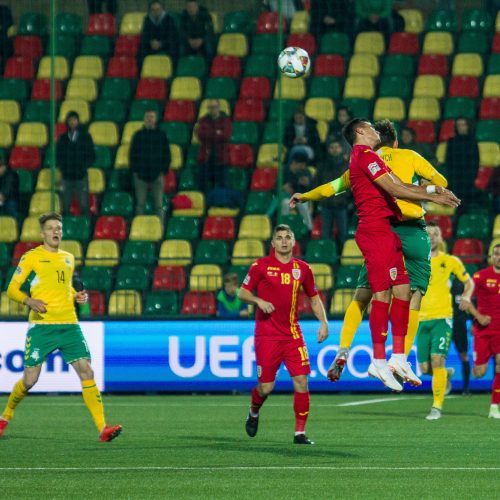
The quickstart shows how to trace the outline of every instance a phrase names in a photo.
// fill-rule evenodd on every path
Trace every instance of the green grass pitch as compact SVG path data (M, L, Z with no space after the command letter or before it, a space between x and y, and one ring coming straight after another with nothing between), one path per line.
M483 394L466 398L458 396L447 399L443 419L433 422L425 421L431 402L430 395L317 395L313 393L308 433L316 442L315 446L292 445L293 431L292 395L271 395L262 411L259 432L253 440L246 436L243 426L250 397L229 395L183 396L168 395L142 396L105 396L108 421L124 425L124 433L112 443L100 443L80 396L29 396L18 409L0 444L0 498L108 498L119 499L182 498L268 498L272 499L311 498L495 498L499 496L500 455L499 451L500 421L487 418L490 396ZM5 405L6 397L1 397L0 406Z

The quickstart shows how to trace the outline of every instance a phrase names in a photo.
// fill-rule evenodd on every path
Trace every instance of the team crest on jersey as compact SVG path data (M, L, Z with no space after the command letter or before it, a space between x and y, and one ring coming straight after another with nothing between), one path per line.
M373 162L368 165L368 168L371 174L374 175L381 170L381 169L377 162Z
M292 275L295 280L299 280L301 275L301 270L299 269L292 269Z
M396 269L395 267L390 269L390 276L391 280L395 280L397 276L397 267Z

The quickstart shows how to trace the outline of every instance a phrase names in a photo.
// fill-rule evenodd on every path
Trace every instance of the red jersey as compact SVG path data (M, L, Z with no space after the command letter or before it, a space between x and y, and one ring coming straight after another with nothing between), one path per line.
M480 326L476 321L475 326L478 332L484 331L493 332L500 332L500 273L495 273L493 266L491 266L474 273L473 278L475 285L475 294L477 298L477 309L481 314L490 316L492 319L490 324L484 327Z
M273 304L275 308L274 312L267 314L256 307L256 318L255 335L271 337L279 339L288 338L298 339L303 334L298 323L297 301L301 285L309 298L318 294L315 284L312 270L308 264L294 257L289 263L283 263L273 256L266 256L253 263L241 287L251 292L255 290L258 297Z
M399 208L396 203L395 198L391 196L376 184L375 180L392 171L385 163L369 146L363 145L355 145L352 149L349 166L349 171L351 187L360 223L370 223L371 225L385 221L387 221L391 218L401 219L401 213Z

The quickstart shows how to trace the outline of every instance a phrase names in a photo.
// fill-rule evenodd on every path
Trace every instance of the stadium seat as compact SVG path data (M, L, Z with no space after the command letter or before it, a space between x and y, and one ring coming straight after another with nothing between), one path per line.
M166 239L185 239L191 241L195 241L199 238L200 228L200 219L196 217L190 217L178 216L169 218L167 224Z
M404 102L401 98L397 97L381 97L376 100L373 115L373 119L376 120L388 119L394 121L401 121L405 119L406 115L406 111Z
M29 216L39 216L52 210L52 200L51 202L52 194L49 192L35 192L32 196L30 201L29 210ZM60 202L59 197L56 193L55 198L55 211L58 212L60 211Z
M160 112L160 107L161 103L155 100L145 99L140 100L136 99L137 100L132 101L128 118L129 121L143 121L145 112L151 110L155 110L159 116Z
M203 216L205 209L205 198L203 193L198 191L180 191L177 195L189 198L191 204L191 208L180 208L178 209L174 208L173 213L174 216L201 217Z
M455 135L455 119L448 119L446 120L442 120L441 123L438 140L441 144L446 142ZM444 147L439 144L436 152L440 152L439 149ZM445 150L443 150L443 157L444 159Z
M233 56L241 58L245 57L248 53L248 44L247 39L245 35L241 33L224 33L220 36L217 48L217 55L228 56Z
M5 100L14 100L20 102L25 102L28 98L28 89L27 82L23 80L20 80L4 78L0 80L0 99Z
M232 144L248 144L255 145L258 143L259 135L259 130L257 124L254 122L247 122L240 121L232 123L232 134L230 140Z
M432 222L436 223L440 227L442 234L443 240L448 240L453 237L453 223L451 217L444 215L431 215L427 214L425 217L426 222Z
M296 101L305 99L306 95L306 88L304 79L294 79L284 78L280 81L282 82L281 89L281 99L295 100ZM277 82L274 91L274 99L278 99L279 95L279 82Z
M333 31L329 31L324 34L321 38L320 45L320 53L325 54L339 54L345 56L350 55L351 51L351 44L348 35L345 33Z
M6 216L0 216L0 242L5 243L13 243L17 241L18 237L18 225L17 221L14 217Z
M275 167L275 169L278 165L278 150L279 152L278 144L262 144L258 151L257 160L256 164L258 168ZM285 152L283 147L283 157Z
M206 316L207 315L215 315L216 309L216 303L214 294L211 292L188 292L184 295L181 313L184 315L189 315L193 316L200 315Z
M243 78L240 88L240 98L251 98L264 100L268 100L271 96L271 87L268 78L262 76L258 77L247 77ZM208 87L207 89L207 98L208 96ZM223 95L222 97L230 98Z
M90 78L96 80L101 79L104 74L102 58L95 56L78 56L74 62L72 74L73 78L79 77L84 78Z
M185 76L190 76L202 79L206 78L207 70L206 61L204 57L197 55L192 55L188 56L184 56L180 58L177 64L176 71L176 77Z
M480 166L485 166L496 167L500 165L500 147L498 142L479 142Z
M133 199L130 193L117 191L118 192L111 192L107 191L104 195L101 206L101 215L117 215L125 217L131 217L134 209Z
M103 293L95 290L89 290L88 293L89 297L90 311L90 315L93 317L105 316L106 312L106 301Z
M152 286L153 290L163 290L180 291L185 289L187 284L185 268L180 266L161 265L155 268L153 276L153 284Z
M353 297L353 293L352 289L336 289L331 302L329 311L332 316L337 317L343 317L344 314Z
M271 221L267 215L244 215L241 221L238 236L238 240L246 239L269 240L271 237Z
M207 82L205 90L205 99L221 99L232 100L236 99L237 93L237 88L235 80L231 78L225 78L220 77L216 78L210 78Z
M67 251L73 255L75 259L75 266L81 266L83 262L83 252L81 243L79 241L71 240L62 240L59 247L63 251Z
M371 54L363 54L359 53L353 55L350 60L347 73L348 77L358 76L371 77L377 77L380 72L380 68L379 64L378 59L375 55Z
M305 257L305 261L309 263L324 263L332 265L336 264L338 260L337 250L336 246L335 241L331 240L310 240L307 246Z
M357 285L358 276L361 268L361 266L357 265L341 265L335 277L335 287L339 289L355 289Z
M11 125L6 123L0 122L0 148L8 148L12 146L13 142L13 136L12 127Z
M436 98L428 97L416 97L411 100L408 115L409 120L421 120L436 121L440 119L440 106L438 101Z
M401 32L396 32L391 35L388 51L389 54L404 54L412 56L415 56L420 53L420 49L418 37L415 33Z
M48 25L46 16L42 14L38 13L31 12L27 12L22 15L20 21L19 20L18 33L20 35L45 36L48 32Z
M81 99L85 101L92 101L96 100L97 96L97 88L95 80L88 78L73 78L69 81L66 92L65 99Z
M35 71L33 59L29 57L21 56L16 56L8 58L5 68L3 77L8 79L31 80L35 79Z
M31 172L27 169L18 169L17 172L19 180L19 192L23 198L24 194L25 195L31 196L33 189L33 177Z
M42 41L40 37L36 36L17 36L14 41L14 55L22 57L29 57L33 59L38 59L42 57L43 51Z
M465 10L462 19L462 32L479 32L489 34L493 27L493 21L489 12L485 10L473 8Z
M111 293L108 305L108 314L111 316L140 316L142 313L142 304L141 297L138 291L134 290L118 290Z
M45 147L48 143L48 134L46 125L42 123L21 123L18 129L16 139L16 146L24 146Z
M120 55L118 56L114 56L110 59L107 67L106 76L109 78L115 78L132 79L137 78L138 74L138 70L136 58L128 55Z
M321 54L316 57L315 63L313 67L313 72L314 76L329 76L343 78L345 75L345 66L344 59L341 55L335 54Z
M411 96L412 92L411 84L407 78L400 76L383 76L380 81L380 85L378 95L380 97L398 97L402 99L407 99Z
M93 240L88 244L85 265L102 266L114 266L118 265L120 256L119 249L117 242L112 240Z
M434 123L435 122L423 120L410 120L406 122L406 126L413 129L416 134L416 143L425 143L432 144L436 142L436 133Z
M85 243L90 239L90 221L88 217L82 216L64 216L63 221L63 240L74 240Z
M484 81L483 90L483 94L482 92L483 97L500 97L500 75L487 75Z
M300 11L296 11L293 15L290 26L290 33L309 33L310 16L309 12L305 10Z
M93 122L89 128L89 132L92 137L95 145L106 146L112 147L117 146L119 141L118 128L116 124L112 122Z
M355 240L353 239L349 239L345 241L341 256L341 265L361 265L363 261L363 257Z
M484 248L483 243L480 239L465 238L455 240L453 247L452 254L455 255L461 259L463 263L474 263L481 264L484 260Z
M439 76L435 75L420 75L416 77L413 94L413 97L432 97L438 99L444 98L446 91L443 78Z
M156 252L154 243L146 241L135 241L127 240L124 245L123 251L121 259L122 264L135 264L147 266L151 266L155 264L156 260Z
M253 24L247 11L234 11L232 12L228 12L224 15L223 32L226 33L251 33L253 30Z
M129 239L133 241L148 241L157 242L161 240L163 235L162 223L157 215L138 215L133 218L131 225Z
M121 265L118 269L116 279L115 290L137 290L143 292L149 287L149 271L144 266L138 265Z
M105 292L111 291L112 287L112 267L94 266L90 266L86 265L80 269L79 276L87 290L95 290Z
M313 273L317 289L323 291L330 290L333 286L333 274L330 265L323 263L311 263L310 266Z
M476 115L476 105L474 99L459 97L450 97L445 101L443 115L443 119L455 119L459 117L464 117L470 119L475 119Z
M140 36L132 35L120 35L116 40L115 44L114 55L117 56L123 56L136 57L139 50L140 42Z
M447 77L449 72L448 59L447 57L442 55L436 54L424 54L420 57L417 72L420 75L436 75L444 77Z
M87 124L90 120L90 110L89 103L83 100L66 100L62 102L59 112L58 120L60 123L64 123L66 119L67 115L70 111L75 111L79 114L80 123Z
M221 268L215 264L199 264L192 267L189 282L189 287L190 291L197 291L201 292L210 291L214 292L220 290L222 287L222 277Z
M55 20L56 26L56 33L74 36L80 36L83 30L82 18L79 15L67 12L62 12L57 15Z
M453 61L451 74L454 76L457 75L461 75L479 77L483 75L484 69L483 61L481 55L476 53L470 54L457 54Z
M482 120L477 123L476 132L476 137L477 141L492 142L497 141L500 136L500 120Z
M444 9L434 9L430 14L426 22L426 31L437 32L443 31L450 32L455 32L457 28L455 14L452 10Z
M385 57L382 72L382 76L399 76L408 78L412 78L414 73L414 60L411 56L403 54L389 54Z
M178 315L179 310L177 294L174 292L151 292L146 295L143 316L154 318L154 317L173 316Z
M485 33L465 32L460 35L458 42L457 51L459 53L474 53L487 54L489 51L489 41Z
M80 55L85 56L96 56L107 59L112 53L112 48L111 41L109 37L95 35L93 36L87 36L83 38L81 45L80 51Z
M172 61L170 56L164 55L148 55L144 60L141 70L141 78L159 78L165 80L171 78L173 72L173 68Z
M500 53L500 31L498 31L494 34L492 42L491 47L492 56L497 54Z
M16 124L21 120L21 108L18 102L13 100L0 100L0 122L11 124L11 125Z
M186 266L191 265L193 257L192 246L190 241L181 239L172 239L164 241L161 245L158 261L159 266Z
M341 87L339 79L334 77L320 77L314 76L311 80L309 88L308 97L311 98L319 98L321 97L333 99L339 99L341 94Z
M100 14L91 14L89 18L86 30L86 35L100 35L113 37L116 33L116 22L115 17L111 14L104 13Z
M422 32L424 28L424 22L422 12L418 9L405 8L398 10L398 14L402 16L404 20L405 31L414 34L418 34Z
M249 168L253 166L254 160L252 147L248 144L229 144L229 165L237 167Z
M239 78L241 75L241 61L239 57L234 56L216 55L212 61L211 69L210 73L210 77L214 78L216 77ZM248 60L246 66L248 66L249 62Z
M310 97L306 102L305 108L305 112L306 116L318 121L319 120L330 121L334 119L335 115L335 105L333 100L328 98L316 97Z
M111 121L121 125L126 119L126 108L124 107L122 102L115 100L98 100L95 104L93 120L99 122L107 122Z
M346 79L343 98L360 98L369 100L374 98L375 94L375 90L374 79L368 76L350 76Z
M11 168L17 169L21 169L36 170L40 168L41 164L41 157L39 148L35 147L23 146L16 146L11 149L9 160L9 164ZM49 187L45 189L50 189L50 185Z
M175 77L172 82L170 94L170 100L187 100L196 101L200 99L202 95L202 89L200 80L196 78L192 77Z
M77 37L71 35L61 34L55 34L55 56L63 57L69 61L67 62L72 62L76 56L77 48L76 41ZM51 56L50 47L50 42L46 46L45 56Z
M224 240L211 240L202 240L197 244L194 260L194 264L215 264L223 266L226 265L229 259L227 244Z
M40 245L40 242L30 242L18 241L14 246L12 253L12 257L10 260L10 265L17 266L22 256L28 251ZM9 265L8 262L3 265ZM5 245L5 243L2 244Z
M265 109L263 101L254 99L241 99L236 102L233 117L235 121L243 121L262 122L265 118Z
M130 121L125 124L122 134L121 139L121 145L130 145L132 139L136 132L142 129L144 125L143 121L136 120L134 121Z
M474 182L475 187L479 190L485 190L489 187L494 169L487 167L480 167L477 172L476 178Z
M102 88L101 90L100 99L107 100L129 101L132 97L132 88L130 80L123 78L106 78L103 82Z
M34 216L29 216L24 219L21 230L20 241L30 242L34 241L38 242L42 240L40 232L40 226L38 221L38 217ZM12 232L9 232L7 237L3 236L2 232L2 238L10 239ZM2 227L5 218L1 218L0 227ZM6 243L10 241L5 240Z
M371 31L373 32L362 32L357 35L355 40L354 47L354 54L372 54L376 56L382 56L385 52L385 45L384 38L381 32Z
M165 80L157 78L144 78L139 81L137 86L135 95L135 99L146 99L165 100L167 96L167 86Z
M450 81L448 91L448 97L468 97L475 98L479 97L480 92L478 79L476 77L468 76L453 76Z
M269 191L253 191L248 194L245 209L245 214L247 215L266 214L272 204L273 200L273 194Z
M246 239L242 240L237 240L234 245L233 250L231 261L232 265L249 265L259 258L264 256L264 246L262 241L254 239Z
M472 238L482 240L487 240L490 236L490 220L482 213L464 213L459 217L455 235L457 239L468 238Z
M274 33L278 33L279 29L279 23L278 12L273 12L265 11L261 12L257 20L256 29L256 34ZM282 26L283 32L287 32L287 24L286 19L284 16L282 19Z
M451 33L445 32L430 32L425 35L423 44L422 53L425 54L438 54L448 56L452 55L454 51L454 45L453 38Z
M93 240L102 239L107 239L119 241L123 241L127 239L127 231L126 222L124 218L120 216L100 216L97 220L94 229Z
M24 110L23 122L40 122L44 123L49 124L50 120L50 114L51 106L50 102L46 101L31 101L27 103ZM56 108L57 111L57 105Z
M316 40L314 36L310 33L291 33L288 37L286 45L290 47L299 47L305 50L310 56L315 56L317 49Z
M479 117L482 120L496 120L500 119L500 98L483 98L480 104Z
M119 31L120 35L140 35L141 33L144 20L147 14L146 12L126 12L122 18Z
M234 219L230 217L218 217L208 216L205 220L203 228L202 237L203 239L232 241L235 236L235 226Z

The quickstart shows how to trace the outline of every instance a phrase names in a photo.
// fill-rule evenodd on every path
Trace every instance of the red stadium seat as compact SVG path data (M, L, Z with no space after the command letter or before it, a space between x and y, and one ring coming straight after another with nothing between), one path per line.
M167 86L166 81L162 79L152 78L147 78L139 80L136 91L135 98L138 99L165 100L167 96Z
M263 101L256 99L239 99L236 103L233 117L235 121L253 121L260 122L264 121L265 117L265 109Z
M406 126L411 128L415 131L416 135L416 143L428 143L433 144L436 139L435 127L434 122L430 121L418 120L409 120L406 124Z
M419 45L418 36L416 33L398 32L393 33L390 40L388 52L392 54L403 54L410 55L414 56L420 53L420 49Z
M312 315L314 314L311 307L310 300L307 296L304 291L300 290L297 302L297 309L299 316L304 315ZM319 291L319 295L326 308L326 295L324 291Z
M202 239L209 239L230 241L235 238L235 223L233 218L220 216L208 216L205 221L202 233Z
M259 16L257 23L256 30L256 34L271 33L277 33L279 28L278 17L278 12L262 12ZM283 31L286 32L287 28L286 18L282 17Z
M322 239L322 230L321 219L319 215L318 215L314 218L313 223L313 228L311 231L311 239ZM332 240L336 238L336 229L335 225L334 225L331 236Z
M240 78L241 74L241 61L239 57L233 56L218 55L213 59L212 63L210 75L212 78L217 77Z
M290 34L287 40L287 46L292 47L299 47L304 49L311 57L316 53L317 47L316 41L314 36L310 33L294 33Z
M12 57L8 59L6 65L4 73L4 78L31 80L35 79L35 70L32 57L20 56L18 57Z
M164 111L163 120L166 121L177 121L189 123L193 123L196 119L196 113L195 104L193 101L181 100L173 100L168 102L167 103Z
M37 59L41 58L43 54L43 50L42 41L40 37L36 36L16 36L14 44L14 56L25 56L33 59Z
M255 191L270 191L275 189L276 182L277 176L277 168L259 168L254 170L252 177L250 190Z
M451 217L444 215L425 215L425 219L427 223L432 222L436 223L440 227L442 234L443 239L447 240L453 237L453 223Z
M110 59L108 64L106 76L110 77L125 78L132 79L137 77L138 73L137 61L134 57L124 56L115 56Z
M55 135L56 133L56 140L63 134L67 132L67 127L66 123L57 123L56 126Z
M254 162L253 149L249 144L229 144L229 164L236 167L251 168Z
M88 35L95 35L114 36L116 33L116 22L115 17L111 14L92 14L89 18L86 33Z
M93 290L88 291L89 299L91 314L93 316L102 316L106 314L106 300L103 292Z
M89 210L91 215L98 216L98 201L96 193L89 193ZM73 197L72 202L70 206L70 215L77 216L83 215L82 214L76 197Z
M140 35L120 35L116 41L114 53L115 56L120 56L122 55L135 57L138 52L140 44Z
M468 97L475 98L479 97L480 92L478 78L471 76L453 76L450 81L448 91L448 97Z
M500 98L484 98L480 104L479 119L484 120L496 120L500 119Z
M159 266L155 268L153 279L153 290L171 290L178 291L186 289L186 277L185 268L181 266Z
M484 246L482 241L478 239L470 238L464 238L462 239L457 239L454 244L452 254L457 256L465 263L474 263L481 264L484 260Z
M240 88L240 98L253 98L262 100L266 100L270 99L271 95L271 88L269 80L263 76L258 77L245 77L242 81Z
M127 228L125 219L121 216L100 216L97 220L95 225L93 239L109 239L119 241L123 241L127 239Z
M16 146L12 148L10 153L9 164L11 168L18 169L18 168L22 169L35 170L41 167L41 157L40 150L36 147L20 146Z
M184 315L215 315L216 309L216 303L214 294L210 292L187 292L184 297L181 312Z
M494 53L500 53L500 32L496 32L493 38L491 52Z
M20 241L15 244L12 255L11 266L17 266L22 255L28 251L40 245L40 242L24 242Z
M173 170L169 170L167 174L164 177L164 193L175 193L177 190L177 182L176 178L175 173Z
M344 59L341 55L337 54L321 54L316 57L314 68L314 76L326 76L345 77L345 64Z
M34 81L32 89L31 98L33 100L47 100L47 101L51 99L50 88L50 79L40 79ZM55 96L57 101L61 100L63 95L62 88L62 84L60 80L55 80Z
M455 135L455 122L453 119L444 120L442 120L439 135L439 142L445 142L447 141Z
M424 74L435 75L446 77L449 73L448 60L444 55L425 54L420 57L419 62L417 73L420 75Z
M488 167L479 167L475 181L475 187L480 190L486 190L489 186L490 180L494 170L494 168Z

